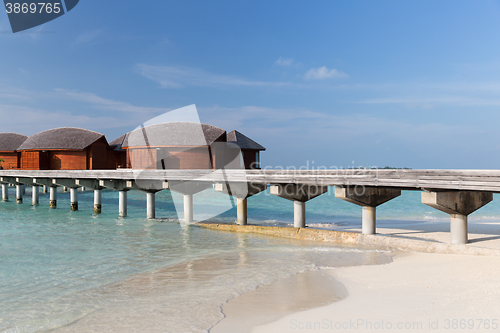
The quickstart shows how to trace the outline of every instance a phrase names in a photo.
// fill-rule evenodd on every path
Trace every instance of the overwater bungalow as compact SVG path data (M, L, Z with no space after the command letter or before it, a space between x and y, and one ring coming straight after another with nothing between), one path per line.
M259 155L265 148L236 130L228 134L225 130L211 125L186 122L171 122L152 125L137 129L111 142L110 145L116 150L124 150L126 155L126 163L128 168L139 169L208 169L231 168L259 168L260 159Z
M152 125L129 132L125 135L122 146L126 151L127 167L135 169L216 169L224 166L224 147L227 141L225 130L210 125L186 122L173 122Z
M21 154L21 169L28 170L81 170L114 169L118 166L114 152L110 147L106 139L103 134L85 129L65 127L44 131L27 138L24 142L18 149Z
M0 160L4 161L0 163L0 168L5 169L20 169L20 154L18 151L19 146L28 138L27 136L15 133L0 133Z

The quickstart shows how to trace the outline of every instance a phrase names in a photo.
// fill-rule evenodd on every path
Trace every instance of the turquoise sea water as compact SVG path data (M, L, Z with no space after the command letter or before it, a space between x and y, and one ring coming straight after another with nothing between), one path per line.
M23 204L12 202L0 202L0 332L43 332L91 319L102 331L113 332L119 320L144 320L143 331L184 332L204 332L222 318L220 306L230 298L280 278L316 268L385 263L390 261L390 254L384 251L287 240L259 236L219 232L179 223L173 202L180 197L165 190L157 194L157 220L146 220L145 194L137 191L129 191L129 217L117 218L118 193L110 191L103 191L103 214L93 215L93 192L79 193L79 212L69 211L69 193L59 193L57 210L48 209L48 194L41 194L40 206L32 207L29 188ZM338 225L360 225L361 208L336 198L330 192L307 203L307 223L313 226ZM380 206L377 213L380 224L396 221L432 221L447 220L447 215L420 204L420 192L404 192L402 196ZM293 202L270 195L267 191L248 199L248 213L250 223L287 225L293 222ZM236 212L235 207L212 218L215 212L221 212L228 204L228 197L211 189L194 195L195 219L207 217L214 221L234 222ZM500 202L496 200L472 215L471 219L491 220L500 217ZM14 198L14 189L10 188L10 198Z

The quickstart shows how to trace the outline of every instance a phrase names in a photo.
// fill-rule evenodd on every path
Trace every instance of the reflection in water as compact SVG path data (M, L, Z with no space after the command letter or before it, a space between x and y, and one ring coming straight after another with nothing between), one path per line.
M334 267L350 265L375 264L390 260L387 253L360 249L254 235L219 232L178 223L172 209L161 212L165 219L153 220L144 219L145 198L142 192L131 192L129 198L129 218L117 218L115 208L104 209L101 215L86 214L93 211L93 194L83 192L80 198L80 212L74 212L64 209L48 209L48 197L41 197L41 205L35 209L24 209L12 202L1 203L0 216L1 259L0 283L0 331L8 328L20 332L45 331L65 325L60 332L89 331L115 332L132 331L163 332L204 332L222 318L220 306L228 300L279 280L321 267ZM116 204L118 193L103 193L103 203ZM199 195L200 205L213 205L213 199ZM60 207L69 207L69 197L60 198ZM301 287L307 295L315 288ZM283 286L283 293L295 290ZM298 281L299 285L311 283ZM276 305L278 310L286 305Z
M107 304L104 308L83 318L67 328L63 328L59 332L85 331L91 328L101 331L117 332L134 327L150 332L158 332L170 329L180 332L203 332L223 318L218 306L230 299L229 304L247 302L247 308L252 314L251 318L265 322L276 319L281 314L326 304L345 297L345 292L339 284L319 272L296 274L313 270L318 266L327 266L333 263L337 266L365 265L383 263L391 260L387 253L329 246L313 246L307 243L277 240L272 238L255 237L251 235L227 234L232 249L198 259L189 260L162 269L136 275L118 283L99 289L98 293L108 295ZM124 327L123 318L136 318ZM228 323L221 322L215 327L213 333ZM234 313L234 318L242 319L240 315ZM275 296L270 301L269 293ZM193 227L193 231L200 231Z

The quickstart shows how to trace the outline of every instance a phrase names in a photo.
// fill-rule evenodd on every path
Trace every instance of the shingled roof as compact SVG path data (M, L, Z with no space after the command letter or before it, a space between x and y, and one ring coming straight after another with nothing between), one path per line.
M205 146L210 145L222 136L226 134L225 130L211 125L187 122L171 122L152 125L142 128L137 129L131 132L127 133L122 145L123 147L146 146Z
M127 133L114 140L109 143L109 146L114 150L122 150L122 146L125 139L128 133Z
M235 130L233 130L233 131L227 134L227 142L232 142L239 146L241 149L262 150L266 150L266 148L239 132Z
M17 150L44 149L59 149L82 150L89 146L96 141L105 136L100 133L84 129L65 127L44 131L36 134L28 138Z
M27 138L28 140L28 136L23 135L15 133L0 133L0 151L13 151L18 150L18 148Z

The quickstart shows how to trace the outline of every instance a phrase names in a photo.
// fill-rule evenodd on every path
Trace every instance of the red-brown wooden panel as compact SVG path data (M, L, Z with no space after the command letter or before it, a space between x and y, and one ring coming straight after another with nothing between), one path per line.
M87 155L86 151L50 151L50 170L87 170Z
M5 160L1 164L4 170L5 169L18 169L19 167L19 163L18 154L14 152L12 153L0 153L0 159Z
M130 168L137 169L157 169L156 160L156 149L128 149L127 152L127 161Z
M37 151L25 151L21 152L21 169L26 170L40 170L39 156L39 152Z

